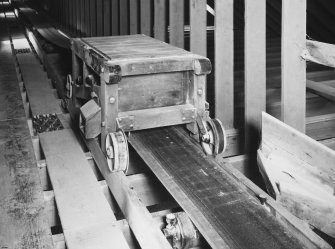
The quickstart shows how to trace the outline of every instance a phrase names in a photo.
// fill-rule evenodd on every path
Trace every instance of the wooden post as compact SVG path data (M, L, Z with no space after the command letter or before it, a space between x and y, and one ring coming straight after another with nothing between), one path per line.
M169 2L170 30L170 44L182 48L184 48L184 0L170 0Z
M206 9L207 5L207 1L205 0L190 0L190 48L191 52L201 55L206 56L207 52L207 11Z
M234 0L222 0L215 2L215 116L222 121L225 128L233 128L234 124L234 30L233 32L234 24Z
M128 12L128 0L121 0L119 4L120 4L120 35L128 35L129 29Z
M103 0L97 0L96 3L96 10L97 26L97 36L102 36L103 34L103 17L104 19L103 12Z
M130 27L130 31L129 29L130 34L138 34L139 30L139 4L138 0L129 0L129 7Z
M110 35L111 33L111 20L110 16L111 10L111 1L109 0L104 0L103 6L104 16L104 30L103 35L106 36Z
M261 127L261 112L266 110L266 0L254 0L252 1L245 1L245 140L246 138L245 147L246 151L252 152L257 150L259 141L259 135Z
M306 103L306 61L301 56L306 46L306 0L283 0L282 5L282 110L282 114L281 112L283 122L304 133L305 131Z
M113 37L115 35L119 35L119 4L118 0L112 0L111 20L112 33Z
M141 12L141 33L150 36L152 35L152 27L151 8L151 0L141 0L140 10Z
M154 5L154 37L157 39L164 41L166 41L167 29L166 10L166 8L167 0L155 0Z

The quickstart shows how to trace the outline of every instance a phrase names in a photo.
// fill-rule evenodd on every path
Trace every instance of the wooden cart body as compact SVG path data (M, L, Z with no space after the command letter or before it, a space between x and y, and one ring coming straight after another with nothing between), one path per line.
M75 83L82 79L82 85L86 85L85 81L89 75L94 78L95 84L88 87L98 99L101 110L101 132L103 136L120 128L125 131L132 131L172 125L187 124L192 132L196 133L196 120L198 116L205 117L207 108L206 97L206 76L211 70L211 63L207 58L197 55L144 35L132 35L128 36L81 38L72 39L73 63L72 77ZM85 98L91 98L82 92L82 86L73 92L73 101L79 105L78 96Z

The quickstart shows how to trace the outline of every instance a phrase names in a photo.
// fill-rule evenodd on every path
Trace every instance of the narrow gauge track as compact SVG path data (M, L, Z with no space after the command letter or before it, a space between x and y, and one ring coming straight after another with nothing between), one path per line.
M139 157L135 158L127 176L122 173L110 174L99 170L101 163L88 152L72 125L68 114L63 113L56 92L38 60L32 46L24 34L23 28L12 10L8 9L2 13L5 18L10 36L9 41L16 60L16 68L26 117L22 116L20 131L26 132L23 136L26 140L29 133L32 141L26 141L33 165L38 165L38 175L35 171L35 181L39 175L43 192L44 204L41 200L42 194L40 187L28 189L38 196L33 201L40 213L40 220L34 220L28 215L26 220L9 224L16 226L8 230L12 236L21 231L21 237L17 236L17 243L27 243L21 248L105 248L111 245L116 248L170 248L167 242L163 240L160 230L164 225L164 217L168 213L182 210L162 185L148 169ZM285 238L284 242L277 241L280 248L298 248L304 245L309 248L328 247L324 243L293 219L295 224L290 229L286 219L286 226L275 222L275 227L279 225L279 237ZM260 206L260 213L265 212L260 205L254 193L264 193L244 179L242 191L245 196L248 192L253 203ZM241 244L230 237L225 245L219 241L209 243L215 248L243 248L252 244ZM269 208L279 217L284 220L291 216L276 206L273 202L268 201ZM143 156L149 151L140 150L141 136L148 136L144 132L136 135L132 143ZM261 244L265 248L273 246L271 235L269 240L257 242L257 238L248 237L258 249ZM22 234L21 222L28 226L33 222L37 224L33 234ZM281 233L280 229L291 231L297 230L301 240L288 236L285 232ZM205 248L210 246L204 241L196 239L193 246ZM19 211L26 212L28 208L19 206ZM52 125L43 123L43 120L52 120ZM39 126L46 125L42 133ZM9 133L18 139L18 134ZM153 163L147 162L152 170ZM34 150L36 160L31 156ZM108 187L112 190L113 195L109 192ZM6 132L9 128L0 130ZM234 178L239 178L237 172ZM162 159L160 167L164 164ZM187 141L188 146L193 146ZM8 212L11 207L6 207ZM232 180L230 175L227 179ZM97 168L95 161L99 164ZM39 184L35 182L34 187ZM3 238L8 234L4 233ZM160 180L164 181L160 175Z

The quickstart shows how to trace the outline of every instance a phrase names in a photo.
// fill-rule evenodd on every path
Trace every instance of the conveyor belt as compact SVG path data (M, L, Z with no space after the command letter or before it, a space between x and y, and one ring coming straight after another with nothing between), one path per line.
M304 245L295 238L289 235L286 229L269 213L264 209L256 199L241 188L238 182L221 169L214 159L206 157L197 144L192 142L182 128L170 127L164 128L140 131L132 133L130 137L130 143L177 201L189 215L200 231L214 249L226 246L232 248L313 248L314 244ZM184 199L183 194L189 198Z

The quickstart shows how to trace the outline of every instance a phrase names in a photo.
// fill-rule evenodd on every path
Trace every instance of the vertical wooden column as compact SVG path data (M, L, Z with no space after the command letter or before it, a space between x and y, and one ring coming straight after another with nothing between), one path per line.
M128 6L129 5L128 0L121 0L119 4L120 4L120 35L128 35L129 33L129 29Z
M252 152L258 148L259 138L261 126L261 113L266 110L266 0L254 0L252 1L245 1L245 140L245 150Z
M141 33L150 36L152 35L152 24L151 11L152 7L151 0L141 0L140 10L141 22Z
M234 124L234 29L234 0L223 0L215 2L215 116L222 121L225 128L233 128Z
M296 129L302 132L305 132L306 102L306 63L304 59L302 59L301 55L306 46L306 0L283 0L282 3L282 107L281 109L282 121Z
M97 2L96 9L97 25L97 36L102 36L103 34L103 0L96 0Z
M104 0L103 6L104 16L103 15L104 21L104 30L103 35L105 36L109 36L111 33L111 1L109 0Z
M207 11L206 9L207 5L207 1L205 0L190 0L190 48L191 52L205 56L206 56L207 52Z
M129 29L130 34L138 34L139 30L139 0L129 0L129 15L130 31Z
M184 49L184 3L185 5L184 0L170 0L169 3L169 13L170 31L170 35L169 40L170 38L170 44Z
M154 3L154 37L162 41L166 41L167 39L167 19L166 12L167 0L155 0Z
M91 32L90 25L90 10L89 12L90 6L90 0L83 0L85 1L84 6L85 4L85 15L84 19L85 33L86 36L90 36Z
M89 20L91 29L90 27L90 29L91 33L90 31L91 36L96 36L97 34L97 27L96 10L96 0L92 0L88 1L90 2L90 8L89 6L90 12L90 18Z
M112 31L112 35L119 35L119 1L117 0L112 0L111 5L112 3L111 18L111 23Z

